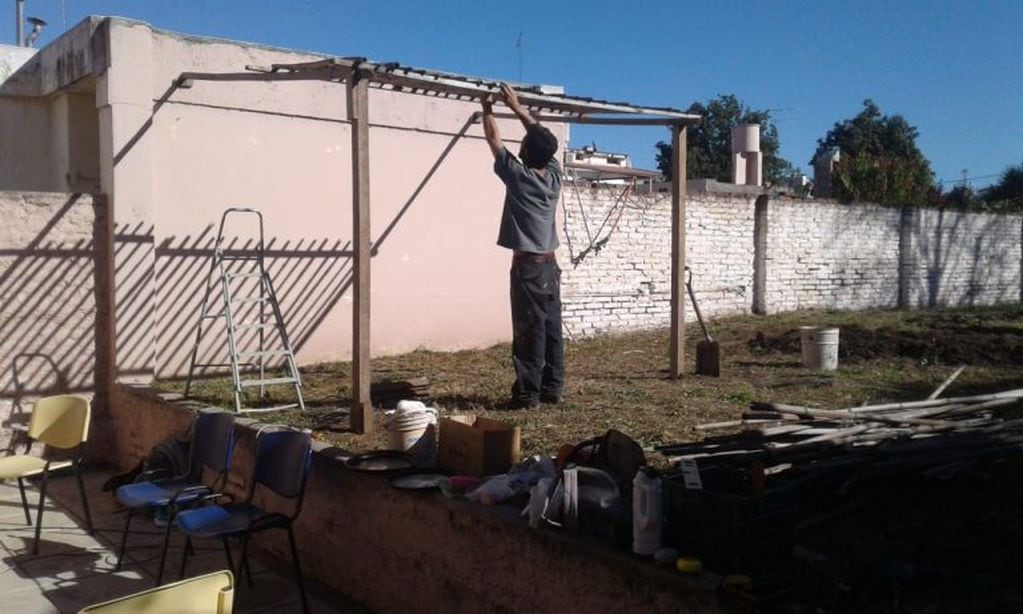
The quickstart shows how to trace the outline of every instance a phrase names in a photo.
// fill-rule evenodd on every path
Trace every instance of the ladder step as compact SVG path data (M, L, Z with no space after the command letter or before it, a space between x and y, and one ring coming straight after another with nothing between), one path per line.
M288 350L273 350L271 351L241 352L236 353L237 357L241 358L243 357L248 358L250 357L255 358L262 357L285 356L289 355Z
M275 323L242 323L235 326L236 330L261 329L270 329L278 327Z
M292 384L297 383L297 379L292 377L286 377L284 378L275 378L259 380L243 380L239 381L239 385L243 387L250 387L264 385Z
M258 278L262 276L262 273L258 272L247 272L245 273L226 273L225 276L230 279L243 278Z
M223 255L219 258L223 261L246 261L259 260L259 256L236 256Z
M248 297L246 298L236 299L232 299L231 302L233 304L238 303L236 304L253 303L270 302L270 297Z

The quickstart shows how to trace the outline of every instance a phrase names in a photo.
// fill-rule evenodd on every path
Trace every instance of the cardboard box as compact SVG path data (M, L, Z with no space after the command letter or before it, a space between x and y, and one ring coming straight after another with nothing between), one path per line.
M441 417L439 421L439 437L438 464L442 468L460 475L484 476L505 473L514 464L520 460L520 427L500 421L472 415L454 415L447 417Z

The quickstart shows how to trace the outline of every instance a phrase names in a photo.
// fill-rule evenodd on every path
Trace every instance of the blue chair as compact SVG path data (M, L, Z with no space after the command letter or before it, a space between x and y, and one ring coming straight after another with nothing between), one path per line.
M247 497L244 501L190 509L177 515L175 524L187 538L179 573L183 578L193 538L217 538L222 541L230 568L239 576L244 567L249 586L253 586L248 559L248 545L251 534L270 529L285 529L288 535L292 559L300 592L303 611L308 613L308 604L292 524L301 511L308 474L311 464L312 441L309 435L292 429L261 433L257 440L257 457ZM292 509L290 514L268 511L253 503L257 487L274 494L285 504L289 504ZM237 570L233 565L228 538L240 539L241 553Z
M135 510L146 510L151 512L166 510L167 516L160 564L156 580L158 586L162 583L164 567L171 529L175 517L182 509L194 504L204 496L224 488L234 446L234 414L223 412L200 412L194 421L188 468L183 475L165 475L161 477L151 472L144 472L139 478L152 480L120 486L115 493L118 501L128 509L115 570L120 570L126 548L131 522ZM203 481L204 474L213 474L213 479L209 485Z

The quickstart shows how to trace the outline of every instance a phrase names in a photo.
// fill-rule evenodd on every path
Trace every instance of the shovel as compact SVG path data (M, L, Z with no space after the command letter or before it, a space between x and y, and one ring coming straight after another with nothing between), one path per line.
M685 267L687 288L694 310L705 338L697 344L696 366L695 370L697 374L720 377L720 344L711 337L705 324L698 306L691 282L692 274L689 267Z

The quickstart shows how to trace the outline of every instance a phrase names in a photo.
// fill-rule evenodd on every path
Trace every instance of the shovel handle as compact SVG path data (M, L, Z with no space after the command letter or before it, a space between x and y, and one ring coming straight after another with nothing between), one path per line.
M685 267L686 277L686 286L696 315L706 341L711 341L713 340L708 331L697 303L691 282L692 272L689 267Z

